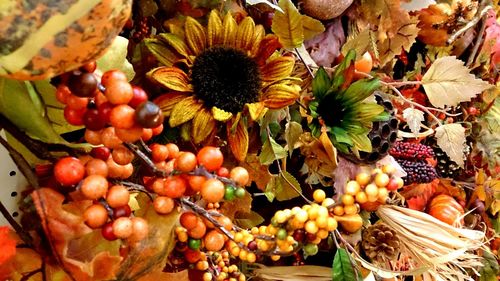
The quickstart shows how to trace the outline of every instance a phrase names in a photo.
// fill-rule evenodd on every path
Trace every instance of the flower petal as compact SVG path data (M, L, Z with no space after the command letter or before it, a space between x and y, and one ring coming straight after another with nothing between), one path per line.
M256 103L247 103L246 105L248 109L251 119L255 121L258 120L267 112L268 108L265 107L264 102L258 102Z
M209 16L207 32L208 46L211 47L219 44L222 43L223 30L222 21L217 11L216 10L212 10Z
M231 112L227 112L214 106L211 110L213 117L218 121L225 122L231 118L232 118L233 114Z
M197 21L191 17L187 17L185 23L185 33L187 45L188 45L195 55L199 55L206 47L206 34L203 26Z
M261 99L264 103L265 106L271 109L279 109L290 105L294 103L296 99L300 96L300 86L292 84L292 85L279 84L275 84L270 86L264 94Z
M230 13L227 13L223 20L223 29L224 27L222 42L224 45L229 47L234 46L235 40L236 35L238 26L235 20Z
M273 59L261 67L261 74L262 80L268 82L280 80L285 78L289 76L292 72L294 67L295 61L294 57L286 56L281 56Z
M160 40L164 41L166 43L176 50L177 52L185 58L189 58L189 49L188 47L182 38L176 35L169 33L163 33L159 35Z
M181 92L192 92L192 86L186 73L184 73L181 69L174 67L159 67L154 69L153 69L147 73L147 76L154 81L155 81L167 88L173 90Z
M145 38L144 42L147 48L155 57L160 63L166 66L172 66L176 61L178 59L175 53L170 50L167 46L165 46L163 42L157 39L151 38Z
M236 34L235 43L236 48L243 50L251 51L252 47L252 41L254 38L255 23L251 17L245 17L241 23L239 24L238 29Z
M252 42L252 46L251 55L253 57L255 56L259 49L260 43L264 37L265 35L265 30L263 26L259 24L260 25L256 25L254 32L254 37Z
M233 154L238 161L244 161L246 157L248 149L249 139L247 128L244 122L243 118L234 118L226 124L227 132L227 137L230 148ZM234 126L232 125L236 125L234 131L234 132L230 129ZM231 124L234 122L239 122L236 124Z
M195 143L197 144L205 140L214 130L216 126L216 120L212 116L211 112L208 109L204 108L197 113L192 122L192 136Z
M259 65L263 65L272 54L278 49L282 47L282 45L279 41L278 37L276 35L272 34L267 34L261 41L257 52L255 56L256 61Z
M194 118L194 117L199 111L203 106L203 105L196 100L194 96L190 96L177 103L173 108L169 119L169 123L171 127L176 127Z
M162 112L165 117L169 117L175 105L184 99L189 97L189 95L184 94L186 93L182 93L174 92L176 93L172 93L164 94L155 99L154 102L156 104L161 108Z

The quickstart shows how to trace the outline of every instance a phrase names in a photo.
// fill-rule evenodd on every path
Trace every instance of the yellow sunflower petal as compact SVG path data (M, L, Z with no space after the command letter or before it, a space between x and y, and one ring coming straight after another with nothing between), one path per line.
M245 105L247 106L251 119L254 120L258 120L267 112L268 108L265 107L264 102L258 102L256 103L249 103Z
M270 86L264 94L261 99L264 103L265 106L271 109L277 109L285 107L290 105L294 103L296 99L300 96L299 91L300 93L300 86L296 85L275 84Z
M207 32L208 46L210 47L222 43L222 35L223 30L222 21L217 11L216 10L212 10L209 16Z
M192 95L178 102L173 108L169 119L169 123L171 127L176 127L194 118L197 113L199 112L203 105L197 101Z
M157 82L167 88L173 90L181 92L192 92L192 86L186 73L184 73L181 69L174 67L160 67L153 69L146 74L151 79Z
M252 47L252 41L254 38L255 23L251 17L247 17L243 19L243 20L238 27L238 28L235 41L235 45L238 49L251 51Z
M169 45L173 48L181 55L185 58L189 58L189 49L188 47L182 38L176 35L169 33L163 33L159 35L160 39Z
M218 121L225 122L230 119L233 115L231 112L227 112L214 106L211 110L213 117Z
M197 144L205 140L214 130L216 126L216 120L212 116L211 112L207 109L204 108L195 116L192 122L192 134L194 142Z
M222 41L225 46L234 46L235 39L237 31L238 26L235 20L230 13L227 13L223 20L223 28L224 28Z
M169 117L175 105L184 99L190 97L184 93L167 93L169 94L164 94L155 99L154 102L155 103L161 108L162 112L165 117Z
M246 157L248 149L249 139L247 128L244 122L243 118L235 118L234 118L226 124L227 130L227 137L230 148L233 154L238 161L244 161ZM238 122L235 127L234 131L230 130L233 126L232 122Z
M272 54L278 49L282 47L282 45L279 41L279 39L276 35L272 34L267 34L260 42L258 49L255 56L254 57L259 65L263 65Z
M264 37L265 35L265 30L263 26L261 25L256 25L254 33L254 39L253 37L252 45L251 56L254 57L257 53L259 49L260 43Z
M287 77L292 73L295 61L294 57L286 56L281 56L276 58L272 59L267 63L261 67L261 74L262 80L266 82L270 82L279 80L283 79Z
M206 45L206 36L204 28L198 21L191 17L187 17L185 23L185 32L186 40L187 44L194 54L198 55L205 49Z

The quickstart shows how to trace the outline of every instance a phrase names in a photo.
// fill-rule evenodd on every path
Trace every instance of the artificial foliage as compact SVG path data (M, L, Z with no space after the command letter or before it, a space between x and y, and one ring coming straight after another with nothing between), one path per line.
M169 280L237 281L252 280L466 280L495 281L499 277L500 219L500 4L490 0L261 0L231 1L177 0L31 1L11 0L0 5L0 143L10 157L1 161L14 163L27 184L0 201L0 280L32 281ZM17 212L7 209L6 200L16 200Z

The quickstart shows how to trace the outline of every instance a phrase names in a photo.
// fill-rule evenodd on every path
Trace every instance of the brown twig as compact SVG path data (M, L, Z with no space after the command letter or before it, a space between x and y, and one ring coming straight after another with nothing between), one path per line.
M468 67L470 67L475 60L477 52L478 52L479 48L481 45L484 38L483 35L485 31L486 27L486 23L484 17L481 17L481 24L479 33L476 36L476 40L472 51L468 58L466 65Z
M306 68L309 74L313 79L314 77L314 75L311 69L308 64L307 64L297 48L294 48L294 50L297 55Z
M492 7L488 5L482 9L478 16L475 17L464 26L458 30L453 34L450 36L446 43L449 45L451 44L463 34L468 30L476 25Z
M12 227L22 240L28 247L32 247L33 243L32 238L12 216L0 200L0 212Z
M124 145L136 155L153 173L155 176L162 177L168 177L170 174L162 170L158 169L150 158L142 151L140 149L138 146L132 143L125 142Z

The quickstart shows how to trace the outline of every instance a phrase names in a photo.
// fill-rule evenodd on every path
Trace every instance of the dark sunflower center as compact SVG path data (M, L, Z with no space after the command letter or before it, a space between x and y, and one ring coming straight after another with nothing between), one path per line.
M333 95L328 95L318 104L317 112L328 126L333 127L335 126L340 127L342 121L346 113L346 108L341 104L337 101Z
M245 104L257 101L258 96L261 84L259 69L255 61L242 52L236 49L219 47L212 47L197 56L192 67L191 77L195 95L203 101L207 107L215 106L228 112L235 113L242 111Z

